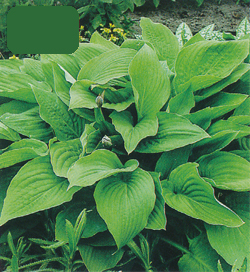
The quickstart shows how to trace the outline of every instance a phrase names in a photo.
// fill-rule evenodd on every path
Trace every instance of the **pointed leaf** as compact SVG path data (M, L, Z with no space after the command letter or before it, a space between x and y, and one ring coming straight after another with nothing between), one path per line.
M181 272L199 271L206 272L213 272L217 271L217 264L218 260L220 257L216 252L210 245L205 234L202 234L192 239L193 240L189 239L189 247L190 253L184 254L185 255L179 259L178 265Z
M78 139L71 140L63 142L56 142L56 138L50 140L49 145L51 162L53 169L53 170L57 176L63 177L67 178L67 173L69 169L73 164L74 162L78 160L80 155L82 151L82 146L80 140Z
M159 177L159 173L154 172L150 172L150 174L152 177L154 181L155 188L156 200L155 205L153 210L149 216L147 224L145 228L150 229L157 230L161 230L161 229L165 230L167 221L165 213L165 203L164 199L162 195L162 189Z
M157 153L171 150L191 144L197 142L202 139L210 136L207 133L199 127L195 125L191 124L189 120L181 116L164 112L161 112L157 114L159 122L159 128L156 136L149 137L141 141L137 147L135 151L142 153Z
M80 68L74 56L73 55L61 54L42 54L41 56L41 60L48 60L53 61L61 66L75 79L76 79L79 72Z
M84 127L85 121L73 112L68 110L67 106L59 99L55 93L49 93L37 88L33 88L34 93L38 102L40 109L40 114L43 120L50 124L54 130L56 135L59 140L64 141L71 139L78 138L82 132Z
M20 67L20 68L22 72L27 74L33 77L35 80L40 81L45 81L45 77L42 68L41 61L36 60L29 58L25 58L27 59L23 59L24 66Z
M44 82L39 82L32 77L26 74L19 73L9 74L6 76L0 74L0 96L6 97L31 103L36 103L36 100L32 91L30 84L48 91L50 89L48 84Z
M163 106L167 101L170 94L170 82L166 73L164 69L158 60L156 53L148 46L144 45L140 51L136 55L130 64L129 69L129 74L131 78L135 99L136 106L138 115L138 120L147 115L155 115Z
M109 51L102 54L92 59L84 65L80 71L78 76L78 80L85 79L92 81L99 84L105 84L112 79L122 77L128 74L128 68L129 64L135 55L136 51L132 49L128 49L124 48L125 49L118 49Z
M202 100L219 92L229 85L236 82L238 80L246 73L249 71L250 67L250 65L245 63L242 63L227 77L223 79L211 86L207 88L200 90L198 90L195 94L195 101L198 102Z
M227 190L242 191L246 191L250 190L250 183L249 176L250 164L248 161L241 157L231 153L222 151L218 151L207 156L202 157L199 163L199 171L201 176L209 178L214 181L214 186L221 189Z
M12 180L7 192L0 220L0 225L4 224L11 219L23 216L54 207L71 200L74 193L81 188L77 187L67 191L68 184L68 180L56 176L53 171L50 163L49 156L35 158L24 165Z
M190 87L193 92L210 86L230 75L235 68L247 57L249 48L248 41L243 40L241 41L230 41L226 42L210 41L199 42L183 48L178 55L176 62L176 75L174 83L177 94L186 90ZM189 73L185 73L188 66Z
M19 134L15 131L5 125L1 122L0 123L0 139L2 139L12 141L16 141L21 140L21 138Z
M150 42L154 47L158 56L159 60L166 60L169 67L171 69L174 67L176 58L179 51L179 46L178 41L174 34L172 33L170 29L163 25L158 23L153 23L150 19L146 18L142 18L140 22L140 25L142 29L142 34L143 40Z
M163 196L167 204L172 208L191 217L199 219L211 224L222 225L233 227L241 226L244 222L232 211L221 203L215 198L212 186L206 182L199 176L197 168L198 164L194 163L187 163L178 167L170 173L169 181L166 180L162 181L163 192Z
M106 47L108 51L109 50L114 50L120 48L117 45L112 42L107 40L103 37L96 31L92 34L90 41L90 43Z
M189 89L171 98L168 105L170 114L171 113L176 113L182 115L189 114L190 110L195 106L195 102L193 93L192 93Z
M47 145L43 142L37 140L31 139L23 139L19 141L12 144L7 148L5 149L3 154L0 155L0 168L5 168L24 161L32 159L39 156L44 156L48 154L48 150Z
M108 51L107 47L98 44L90 43L80 43L78 48L73 54L80 68L82 68L87 62L95 57L96 57L105 52Z
M154 207L156 197L154 191L154 183L152 178L149 173L139 168L134 171L135 172L117 175L109 178L103 179L97 184L94 195L97 206L97 210L106 223L110 232L113 236L119 249L128 243L132 239L146 226L148 218Z
M117 251L116 248L112 247L94 247L87 245L79 245L78 247L83 261L89 272L90 271L101 272L105 270L110 269L116 266L116 265L122 257L124 252L125 251L121 250Z
M250 33L250 24L246 16L241 22L236 30L236 39L239 39Z
M118 158L117 155L110 151L106 150L96 150L90 155L81 158L69 169L68 174L68 178L70 183L69 187L78 186L83 186L83 187L92 185L99 180L121 172L130 172L135 170L138 166L138 161L134 160L130 160L126 162L124 167Z
M193 36L191 31L189 27L186 23L181 23L178 27L176 31L176 34L175 34L178 40L180 47L181 47L190 40Z
M249 204L249 195L246 191L246 193L234 193L230 195L226 196L226 204L231 208L244 220L245 224L237 228L230 228L223 226L215 226L206 224L205 226L207 230L208 239L211 245L229 264L233 265L237 259L237 268L241 268L240 267L245 257L250 257L250 247L249 249L250 240L249 231L250 227Z
M42 120L39 114L39 108L40 107L36 106L32 108L23 112L15 114L9 113L8 112L4 114L0 117L0 119L5 125L21 134L22 134L30 138L32 138L46 142L48 142L49 139L53 137L53 132L51 127L46 123Z
M156 116L146 116L138 123L134 126L133 123L133 118L130 112L126 111L125 111L118 113L114 111L110 116L112 120L112 122L116 129L122 136L124 140L125 148L128 153L131 153L142 139L148 136L152 136L156 135L158 128L158 121Z

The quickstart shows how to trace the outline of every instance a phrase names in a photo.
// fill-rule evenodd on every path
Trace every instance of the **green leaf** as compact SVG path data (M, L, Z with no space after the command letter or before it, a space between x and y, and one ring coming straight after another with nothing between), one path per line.
M242 63L227 77L223 79L211 86L202 90L197 91L195 94L195 101L198 102L202 100L219 92L229 85L236 82L237 81L247 72L249 71L250 67L250 65L245 63Z
M11 219L31 214L36 212L54 207L71 200L74 193L80 189L79 187L73 188L67 191L68 185L68 180L56 176L53 171L50 163L49 156L35 158L24 165L12 180L8 189L4 203L0 220L0 225L4 224Z
M83 209L84 207L88 207L88 203L84 204L86 203L80 202L82 203L76 203L71 205L65 210L59 213L56 218L55 234L56 240L67 242L68 242L68 238L66 234L65 223L65 218L73 224L75 224L76 221L79 214ZM91 237L100 232L107 230L107 227L105 223L98 213L95 207L92 207L87 213L87 219L85 227L81 236L83 238L87 238Z
M237 131L226 130L217 133L211 136L211 138L207 138L202 140L197 143L194 144L193 148L193 154L195 158L199 158L203 155L209 154L215 151L221 150L222 149L232 142L236 137L238 133Z
M134 150L140 141L144 138L148 136L152 136L156 135L158 128L158 121L156 116L146 116L139 122L135 125L133 125L134 123L133 117L130 112L126 111L125 111L118 113L114 111L110 116L112 120L112 122L118 132L121 133L122 137L123 137L124 141L125 148L129 155L133 150Z
M195 125L191 124L189 120L181 116L174 114L163 112L157 114L159 122L159 128L156 136L152 136L142 140L137 147L135 151L142 153L156 153L173 150L199 141L210 136L207 133L199 127Z
M138 51L146 44L152 48L153 50L154 48L150 43L143 40L133 39L127 39L122 43L121 48L128 48L133 49L137 51Z
M87 62L95 57L96 57L105 52L108 51L107 47L98 44L90 43L80 43L78 48L73 54L80 68L82 68Z
M124 167L118 158L113 152L106 150L96 150L90 155L81 158L69 169L68 174L68 179L70 183L69 188L75 186L80 186L84 187L93 185L97 181L115 174L123 172L131 172L135 170L138 166L138 161L134 160L130 160L126 162Z
M58 65L53 63L52 66L52 73L54 84L54 89L57 95L67 106L69 105L70 97L69 92L71 85L66 79L65 77L65 73L63 71Z
M20 66L24 65L23 64L23 60L13 59L5 59L7 60L1 59L0 64L0 73L5 73L7 75L12 73L16 73L16 72L20 73Z
M122 77L128 75L128 68L129 64L135 55L136 51L132 49L128 49L124 48L125 49L118 49L109 51L102 54L92 59L85 64L80 71L78 76L78 80L85 79L92 81L99 84L105 84L112 79Z
M12 144L7 148L5 149L3 154L0 155L0 168L5 168L24 161L32 159L39 156L44 156L48 154L48 150L47 145L43 142L37 140L31 139L23 139L19 141Z
M215 119L229 112L239 106L239 105L245 101L248 96L243 94L221 92L219 93L214 95L205 100L205 107L211 107L211 119ZM202 103L201 107L204 107L204 104Z
M198 33L196 34L192 37L189 39L191 40L189 40L183 45L184 47L188 46L197 42L204 41L206 40L199 34L201 33Z
M237 228L230 228L223 226L215 226L206 224L205 226L207 231L208 239L212 247L232 266L236 261L236 267L240 268L245 257L249 258L250 254L250 247L249 249L250 240L249 231L250 227L249 204L249 193L234 193L227 196L225 200L226 204L232 209L244 220L245 224Z
M195 106L195 102L193 93L192 93L189 89L171 98L168 105L170 114L171 113L176 113L182 115L189 114L190 110Z
M190 40L193 36L191 31L188 25L187 24L182 22L178 27L176 31L176 34L175 34L178 40L179 44L180 48L181 47Z
M45 81L45 77L42 68L41 61L30 59L32 58L27 58L23 59L24 66L20 67L20 69L22 72L27 74L33 77L35 80L40 81Z
M164 69L158 60L156 53L148 46L144 45L140 51L136 55L130 64L129 69L129 74L131 78L135 99L135 102L138 115L138 120L142 119L145 115L155 115L163 106L167 101L169 97L170 93L170 82L166 73Z
M58 139L54 138L50 140L49 145L51 162L53 169L53 170L57 176L63 177L67 178L67 173L70 167L78 160L80 155L82 151L82 146L80 140L78 139L71 140L63 142L57 142L57 140Z
M155 188L156 200L155 205L153 210L149 216L147 224L145 228L149 229L158 230L165 230L167 221L165 213L165 203L164 199L162 195L162 189L159 177L160 176L159 173L154 172L150 172L150 174L152 177L154 181Z
M199 111L192 113L184 116L194 124L198 125L200 127L205 130L210 126L212 118L211 119L212 113L210 106Z
M197 168L199 164L193 163L186 163L174 169L171 173L168 181L166 180L162 181L163 192L163 196L167 204L172 208L191 217L202 220L210 224L223 225L231 227L236 227L242 225L244 222L232 211L216 199L214 195L214 191L211 185L205 181L199 176Z
M5 125L19 133L26 136L30 138L32 138L46 142L48 142L49 139L53 137L53 132L51 127L46 123L42 120L39 114L39 108L40 107L36 106L32 108L23 112L16 114L8 113L8 112L4 114L0 117L0 119Z
M53 61L58 64L64 69L75 79L76 79L79 72L80 68L74 56L73 55L61 54L42 54L41 56L41 60L46 60Z
M131 173L125 173L107 178L102 180L97 184L94 195L97 206L97 211L107 224L108 228L115 240L118 248L119 249L125 245L139 233L147 224L148 218L154 207L156 197L154 191L154 183L152 178L149 173L139 168Z
M115 267L118 262L119 262L123 255L124 251L122 250L117 251L116 248L112 247L94 247L87 245L82 245L82 244L78 246L78 247L83 261L89 272L90 271L101 272L111 268Z
M200 30L199 33L204 39L211 39L212 33L214 29L215 25L213 24L211 24L207 26Z
M85 108L92 109L98 107L96 101L97 96L101 94L105 89L104 102L102 106L103 108L114 109L118 111L121 111L125 109L135 101L132 95L132 87L128 85L126 88L122 88L118 90L113 88L104 86L94 85L94 82L87 80L79 80L73 84L70 90L70 109L79 108Z
M108 51L109 50L114 50L120 48L117 45L112 42L107 40L103 37L96 31L92 34L90 41L90 43L106 47Z
M54 130L56 135L59 140L64 141L80 137L84 127L85 121L73 112L68 110L67 106L59 99L55 93L49 93L37 88L33 88L34 93L38 102L40 110L40 114L43 120L50 124Z
M153 23L150 19L146 18L141 18L140 25L142 30L142 34L143 40L150 42L154 47L156 51L158 57L160 61L166 60L168 65L171 70L175 65L176 58L179 51L179 45L178 40L175 36L171 31L170 29L163 25L158 23Z
M195 91L206 88L212 85L230 75L235 68L248 56L248 41L243 40L241 41L230 41L226 42L210 41L199 42L183 48L178 55L176 62L176 76L174 81L174 85L177 93L180 93L186 90L190 87L192 91ZM188 73L186 72L188 67Z
M218 259L221 257L215 252L217 251L213 250L209 243L205 234L202 234L192 239L188 239L189 241L189 247L190 253L184 254L180 259L178 263L179 268L181 272L199 271L206 272L213 272L217 271L217 265Z
M250 116L250 97L248 97L241 105L236 108L233 114L235 116L247 115Z
M202 157L199 163L199 171L202 177L206 177L213 180L214 182L213 186L222 189L226 190L243 191L248 191L250 188L249 176L250 164L248 161L241 157L234 154L228 152L218 151L218 152Z
M236 39L239 39L250 33L250 24L246 16L241 22L236 30Z
M0 123L0 139L2 139L12 141L14 142L15 141L21 140L21 138L19 134L15 131L5 125L1 122Z
M76 246L76 239L74 231L74 228L70 221L68 221L67 218L65 224L66 232L68 239L69 250L70 258L73 258L75 252Z
M163 153L157 162L155 167L155 171L160 173L161 180L168 178L171 172L177 167L187 162L191 151L191 146L184 146L186 147L179 148L166 152Z
M19 73L9 74L5 76L1 75L1 72L0 74L0 96L6 97L31 103L36 103L36 100L33 93L31 88L30 85L31 84L37 87L48 91L50 90L49 85L44 82L39 82L37 81L32 77L26 74Z

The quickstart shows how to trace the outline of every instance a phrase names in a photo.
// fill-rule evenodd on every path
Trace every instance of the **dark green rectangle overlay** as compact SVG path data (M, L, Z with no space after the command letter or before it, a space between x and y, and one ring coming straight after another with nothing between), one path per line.
M10 51L14 54L69 54L74 52L79 46L79 16L77 10L69 6L19 6L11 9L8 14L7 19L7 45Z

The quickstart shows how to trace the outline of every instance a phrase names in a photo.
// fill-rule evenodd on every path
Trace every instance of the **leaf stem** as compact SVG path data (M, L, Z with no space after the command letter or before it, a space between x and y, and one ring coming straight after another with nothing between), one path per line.
M185 253L189 254L190 252L188 249L181 245L170 240L166 238L161 238L161 240L167 243L181 251Z

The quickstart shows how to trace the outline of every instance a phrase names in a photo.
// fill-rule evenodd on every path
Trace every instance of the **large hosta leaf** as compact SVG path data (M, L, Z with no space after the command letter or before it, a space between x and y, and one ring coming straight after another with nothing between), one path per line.
M129 74L131 78L135 99L136 108L137 108L138 118L139 122L145 115L155 115L163 106L167 101L169 97L170 93L170 82L163 67L161 65L154 50L145 44L140 51L136 55L130 64L129 69Z
M53 170L57 176L63 177L67 178L67 173L71 165L76 161L77 161L82 151L82 146L80 140L78 139L71 140L63 142L58 142L57 143L56 138L50 140L49 145L51 162L53 169Z
M164 229L166 228L167 218L166 220L165 209L165 203L164 199L162 195L162 189L161 184L159 178L159 173L154 172L150 172L150 174L152 177L154 181L156 198L155 205L153 210L149 216L147 225L146 226L147 229L159 230Z
M229 264L233 265L237 259L237 268L240 267L245 257L250 258L250 246L249 248L250 240L249 231L250 227L249 204L249 192L243 193L234 193L226 197L226 204L231 208L244 220L245 224L237 228L230 228L223 226L215 226L206 224L208 239L211 245Z
M242 63L244 64L241 64L227 77L223 79L217 83L209 87L202 90L196 92L195 95L195 99L196 101L200 101L206 98L219 92L227 86L235 82L241 78L250 68L250 65L248 64Z
M98 31L95 31L92 35L90 41L91 44L95 44L98 45L103 46L107 49L105 50L112 50L120 48L115 44L112 42L107 40L98 33Z
M102 108L114 109L118 111L121 111L125 109L135 101L132 95L132 88L129 84L124 88L117 90L113 88L109 87L102 87L97 85L93 85L94 82L87 80L79 80L73 84L70 90L70 109L81 108L85 108L90 109L97 108L96 98L100 94L105 90L104 101Z
M92 81L99 84L105 84L112 79L122 77L128 74L128 68L129 64L135 55L136 51L132 49L128 49L124 48L125 49L118 49L109 51L102 54L86 63L80 71L78 76L78 80L85 79Z
M116 242L118 248L123 247L132 239L146 226L148 218L154 207L156 197L154 191L155 189L153 180L149 173L139 168L131 173L125 173L104 179L103 179L97 184L94 195L97 206L97 210L106 223Z
M35 80L40 81L45 81L45 77L42 69L41 62L41 61L36 60L29 58L25 58L27 59L23 59L24 66L20 67L20 68L22 72L27 74L33 77Z
M124 141L125 148L128 153L131 153L142 139L148 136L153 136L157 133L158 127L158 120L156 116L155 115L151 116L145 116L140 122L135 125L134 126L134 121L132 116L129 111L125 111L118 113L114 111L110 116L115 127L118 132L121 133L122 137L123 137Z
M61 54L42 54L41 57L42 60L48 60L53 61L61 66L75 79L76 79L80 68L74 56L73 55Z
M172 69L174 66L177 55L179 51L179 45L178 40L172 32L165 26L161 24L155 23L153 23L150 19L146 18L142 18L140 22L140 25L142 29L142 34L143 40L150 42L154 47L157 53L159 60L166 60L170 69Z
M0 168L3 168L11 166L20 162L21 162L32 159L39 156L44 156L48 154L48 150L47 145L43 142L33 139L23 139L19 141L12 144L7 148L5 149L3 154L0 155Z
M34 93L38 102L40 109L40 114L43 120L50 124L54 130L56 135L59 140L64 141L80 137L81 133L83 132L85 121L73 112L68 110L67 106L59 99L55 93L49 93L37 88L33 88Z
M126 162L124 166L120 161L116 154L110 151L106 150L96 150L90 155L80 158L69 170L68 174L68 178L70 183L70 187L75 186L84 186L82 187L93 185L97 181L115 174L123 172L131 172L135 170L138 166L138 161L134 160L130 160Z
M243 224L243 221L232 211L221 203L215 198L212 186L206 182L199 176L197 168L198 164L194 163L187 163L178 167L171 172L168 182L167 180L162 181L163 191L163 196L167 204L172 208L191 217L199 219L211 224L222 225L233 227L239 226Z
M243 40L241 41L230 41L226 42L210 41L199 42L183 48L177 57L175 71L176 69L176 75L174 85L178 94L186 90L190 86L191 90L194 91L208 87L230 75L235 68L248 56L248 41ZM187 66L188 68L188 74L187 71Z
M67 191L68 183L66 179L58 177L54 174L50 161L49 156L36 158L24 165L12 180L6 195L0 220L0 225L4 224L11 219L20 217L57 206L65 202L70 201L74 193L79 190L79 187L73 188Z
M79 66L82 68L87 62L95 57L96 57L105 52L109 50L105 47L98 44L88 43L80 43L78 48L73 54Z
M17 113L6 113L1 116L0 119L5 125L19 133L28 137L47 142L52 136L53 138L53 131L52 129L47 123L42 120L39 114L39 108L40 107L36 106L32 108L23 112Z
M44 82L39 82L37 81L32 77L26 74L18 73L3 75L2 76L0 72L0 96L7 97L27 102L32 103L36 103L36 100L33 93L31 88L30 85L31 84L39 88L41 88L45 90L50 90L49 85Z
M191 144L197 142L202 139L209 137L207 133L199 127L192 124L189 120L184 117L174 114L163 112L158 113L159 126L158 133L154 136L146 138L140 142L136 149L137 152L146 153L156 153L161 152L168 151Z
M21 138L19 134L15 131L5 125L1 122L0 123L0 139L2 139L12 141L16 141L21 140Z
M89 272L90 271L101 272L105 270L110 269L116 266L116 265L122 257L124 252L121 248L121 250L117 251L115 247L95 247L87 245L79 245L78 247L83 261Z
M189 239L189 254L188 252L181 257L178 263L179 268L181 272L188 272L192 271L192 272L196 271L203 272L213 272L217 271L217 266L218 260L220 257L212 247L211 247L205 234L202 234L192 239Z
M213 186L222 189L227 190L242 191L246 191L250 190L250 178L249 180L250 163L246 160L241 157L234 154L227 152L219 151L207 156L202 157L199 163L199 171L201 176L209 178L213 180L214 182Z

